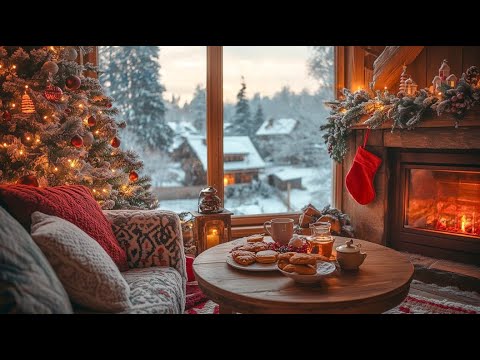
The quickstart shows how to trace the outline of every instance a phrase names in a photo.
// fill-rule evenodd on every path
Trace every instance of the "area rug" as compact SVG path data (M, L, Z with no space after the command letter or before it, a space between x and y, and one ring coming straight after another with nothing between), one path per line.
M386 314L480 314L480 307L444 300L429 299L418 295L414 295L410 294L400 305L386 312ZM208 299L200 290L196 282L189 282L187 286L186 314L219 314L219 309L218 304Z

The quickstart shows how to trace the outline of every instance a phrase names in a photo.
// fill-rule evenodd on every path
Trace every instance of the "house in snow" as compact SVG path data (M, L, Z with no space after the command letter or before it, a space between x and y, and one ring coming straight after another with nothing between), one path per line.
M228 185L244 183L250 183L253 179L257 180L259 172L265 168L265 163L248 136L224 136L224 184ZM185 185L204 185L207 181L206 177L207 161L207 149L205 137L192 135L185 137L185 141L175 151L175 158L182 162L182 168L185 173Z
M259 150L263 158L270 158L277 147L282 144L288 144L292 139L292 135L298 124L298 120L290 118L281 118L277 119L271 118L268 120L264 121L256 133L256 143L258 144Z

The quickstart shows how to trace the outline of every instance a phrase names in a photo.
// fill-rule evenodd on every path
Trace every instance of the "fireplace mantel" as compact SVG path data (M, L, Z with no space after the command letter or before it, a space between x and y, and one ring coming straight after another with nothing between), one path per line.
M367 126L360 124L355 126L348 140L348 151L341 166L342 180L342 189L341 204L335 204L350 215L355 228L356 236L380 244L391 245L389 237L390 217L392 211L391 196L395 165L394 162L399 152L405 151L412 152L440 152L469 153L480 158L480 109L472 109L466 114L465 118L459 121L459 125L456 129L454 121L450 116L426 118L418 127L411 130L399 129L391 130L391 121L386 123L380 128L371 131L368 139L367 150L382 158L382 164L376 174L374 183L376 194L374 201L367 205L360 205L350 196L345 186L345 177L352 165L356 150L363 142Z

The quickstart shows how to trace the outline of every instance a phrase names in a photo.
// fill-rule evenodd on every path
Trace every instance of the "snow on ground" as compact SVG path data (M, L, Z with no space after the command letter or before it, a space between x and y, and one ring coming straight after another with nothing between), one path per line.
M266 183L269 174L275 173L287 178L301 177L303 189L292 189L290 195L291 211L297 211L309 203L321 209L328 204L331 204L331 168L309 167L275 166L270 166L259 178ZM272 191L272 195L266 198L258 194L253 194L236 198L227 198L224 207L238 215L251 214L262 214L284 212L289 211L286 204L287 192L278 190L278 192ZM159 208L177 212L190 211L195 211L197 208L198 198L193 199L161 200Z

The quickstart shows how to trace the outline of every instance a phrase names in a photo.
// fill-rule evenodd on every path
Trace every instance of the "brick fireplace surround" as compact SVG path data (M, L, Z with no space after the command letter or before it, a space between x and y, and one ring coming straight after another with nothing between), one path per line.
M460 123L458 128L454 128L452 119L447 117L426 119L419 128L411 130L396 130L392 133L390 124L386 124L383 128L371 131L366 149L381 157L383 161L376 175L374 183L376 194L374 201L364 206L355 202L343 185L342 187L341 204L336 203L351 217L357 237L402 250L434 257L479 264L480 260L480 236L476 235L452 234L412 230L404 226L404 193L400 190L406 188L405 167L440 166L444 169L465 169L480 173L480 109L471 109ZM356 148L363 143L366 128L360 125L356 127L349 139L349 150L340 168L342 184L345 184L345 176L351 167Z

